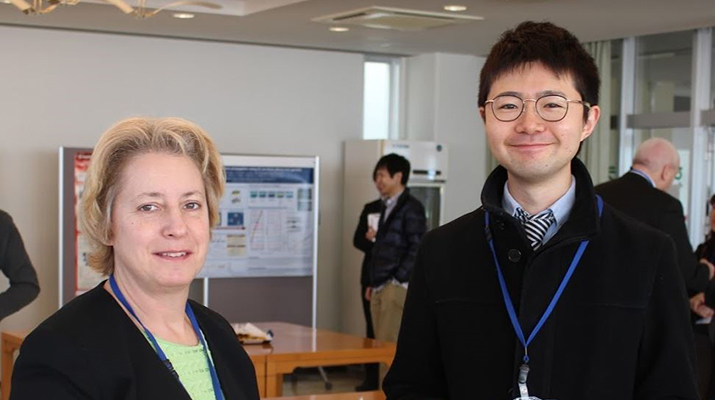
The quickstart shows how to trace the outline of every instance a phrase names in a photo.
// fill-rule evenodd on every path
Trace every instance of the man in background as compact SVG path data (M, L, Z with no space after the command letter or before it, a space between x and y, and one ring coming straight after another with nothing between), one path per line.
M0 269L9 280L10 286L6 291L0 294L0 320L18 311L36 298L39 292L39 285L35 270L27 254L21 237L10 215L0 210Z
M365 205L354 238L354 245L365 253L361 277L364 310L369 303L370 315L366 312L369 333L371 319L375 339L395 342L399 331L403 308L408 284L421 238L426 230L426 220L424 206L416 198L411 195L407 186L411 167L407 159L394 153L383 156L378 162L373 172L373 180L381 198ZM365 382L376 384L377 375L374 376L375 381ZM375 385L366 389L376 389Z
M374 243L375 233L380 216L382 205L382 200L378 199L374 201L366 204L362 210L356 230L354 234L353 243L355 247L364 253L360 277L361 290L360 294L366 326L366 337L374 339L375 337L370 308L370 304L365 295L370 287L370 267L371 255ZM356 391L370 391L379 389L379 376L378 364L365 364L365 381L355 388Z
M638 148L630 171L618 179L597 186L596 191L608 204L627 215L667 234L672 238L675 244L677 261L688 291L692 295L703 291L715 273L715 268L711 263L697 261L688 237L683 209L680 201L668 193L680 168L680 161L678 152L670 142L661 138L652 138L643 142Z
M691 301L693 327L696 351L696 367L699 391L705 399L710 378L712 345L708 333L707 318L712 317L712 310L704 304L704 296L702 292L706 289L715 272L715 266L705 259L697 260L688 236L683 209L680 201L668 193L680 168L679 154L671 142L661 138L652 138L645 141L638 147L630 171L618 179L597 186L596 190L607 203L622 212L644 223L669 235L674 241L678 265Z

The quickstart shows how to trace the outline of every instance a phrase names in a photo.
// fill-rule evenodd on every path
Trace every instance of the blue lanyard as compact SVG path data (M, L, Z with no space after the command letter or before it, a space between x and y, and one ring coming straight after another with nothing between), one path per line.
M178 374L169 360L161 348L153 335L143 324L127 301L117 284L113 273L109 279L111 288L119 301L124 307L136 320L141 326L146 336L151 343L160 359L165 365L172 375L181 383ZM193 311L187 301L185 311L198 338L203 348L211 376L214 392L217 400L224 400L220 384L215 367L209 355L206 343Z
M528 364L529 360L528 353L528 346L536 336L551 314L559 300L583 254L589 243L588 240L581 242L577 251L564 277L550 303L537 324L532 331L526 340L516 314L513 304L509 295L504 277L495 251L493 238L489 229L489 213L485 211L485 228L489 246L496 266L498 278L506 308L517 336L524 348L523 364ZM603 204L601 197L597 195L597 200L599 219L602 214Z

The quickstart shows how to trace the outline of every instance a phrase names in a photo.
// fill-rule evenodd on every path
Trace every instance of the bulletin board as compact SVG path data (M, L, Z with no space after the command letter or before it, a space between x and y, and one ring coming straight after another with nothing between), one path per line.
M211 246L205 265L199 276L213 278L236 277L263 277L312 276L315 270L317 227L317 159L313 157L280 157L224 155L223 159L226 176L226 189L220 205L220 222L213 231Z
M319 192L319 157L264 156L231 154L222 156L226 175L226 191L219 204L220 220L213 233L204 267L190 288L190 297L220 313L231 322L248 321L254 322L279 321L315 326L316 310ZM107 278L89 268L86 255L88 248L78 224L77 215L87 169L93 149L85 148L61 147L59 151L59 277L59 308Z

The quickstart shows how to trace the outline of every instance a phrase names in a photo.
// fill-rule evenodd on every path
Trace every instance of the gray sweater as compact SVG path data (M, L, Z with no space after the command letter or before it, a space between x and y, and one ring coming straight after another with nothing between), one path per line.
M9 289L0 294L0 320L18 311L36 298L40 290L36 273L26 251L21 237L10 216L0 209L0 270L9 279L10 285Z

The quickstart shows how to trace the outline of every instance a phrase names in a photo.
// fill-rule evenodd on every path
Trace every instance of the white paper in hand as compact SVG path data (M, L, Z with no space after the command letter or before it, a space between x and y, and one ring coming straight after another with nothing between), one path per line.
M380 214L381 213L371 213L367 215L367 217L368 227L376 232L377 232L379 224Z

